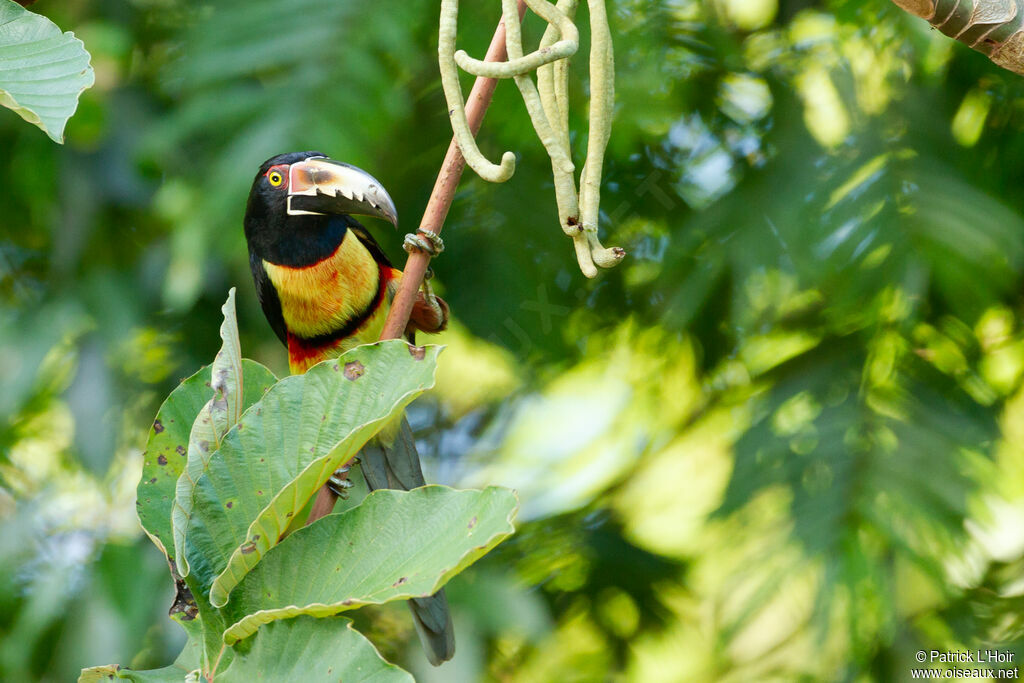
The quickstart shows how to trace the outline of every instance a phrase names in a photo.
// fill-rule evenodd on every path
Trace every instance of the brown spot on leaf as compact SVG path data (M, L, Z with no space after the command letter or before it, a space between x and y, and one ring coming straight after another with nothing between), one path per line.
M409 346L409 353L415 360L419 361L424 360L425 356L425 347L421 346Z
M159 455L157 459L157 464L161 466L165 466L168 462L166 457L163 455Z
M477 516L473 516L471 520L469 522L467 528L469 529L473 529L477 523L478 519Z
M353 604L354 604L355 600L351 598L345 600L340 603L344 606L349 606Z
M182 445L178 445L175 450L179 455L184 455L186 454L186 450L184 446Z
M230 509L233 507L233 503L232 501L228 501L226 504L226 508Z
M348 380L353 381L362 376L365 372L365 366L359 361L350 361L345 364L344 375Z
M149 479L149 483L152 484L157 482L157 478L156 477Z
M402 585L408 581L408 577L400 577L394 584L393 582L393 587L397 587Z
M153 422L153 429L156 434L162 433L164 431L164 427L161 421L158 419Z
M244 544L240 546L240 550L242 554L250 554L256 550L255 543L250 542Z

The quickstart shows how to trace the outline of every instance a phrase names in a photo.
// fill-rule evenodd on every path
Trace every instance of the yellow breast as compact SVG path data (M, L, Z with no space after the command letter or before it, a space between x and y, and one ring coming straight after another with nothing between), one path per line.
M353 233L349 232L332 255L311 266L295 268L263 262L264 267L279 296L284 320L289 333L307 339L331 333L366 313L377 297L380 284L379 266Z

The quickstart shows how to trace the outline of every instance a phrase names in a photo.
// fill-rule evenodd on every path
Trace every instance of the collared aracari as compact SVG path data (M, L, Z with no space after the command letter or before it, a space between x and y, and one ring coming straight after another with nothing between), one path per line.
M277 155L262 164L253 182L244 219L244 227L257 296L270 325L288 350L291 373L302 373L320 361L332 358L355 346L377 341L402 274L393 266L376 241L352 215L380 217L397 226L397 213L391 198L378 181L356 167L329 159L322 153L311 151ZM408 490L425 484L409 423L403 417L364 446L360 464L369 489L387 488ZM429 662L438 665L454 656L454 633L444 590L432 596L408 601ZM437 332L446 328L448 305L428 292L420 291L405 336L413 343L415 331Z

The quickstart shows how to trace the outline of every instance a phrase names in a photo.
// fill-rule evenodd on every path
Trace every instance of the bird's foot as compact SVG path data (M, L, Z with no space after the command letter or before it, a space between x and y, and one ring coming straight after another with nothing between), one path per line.
M403 249L408 252L421 251L426 253L432 257L435 257L444 251L444 244L442 238L434 232L427 230L422 230L419 232L406 234L403 243Z
M333 475L328 480L327 485L340 499L347 500L349 495L349 489L353 488L353 483L346 477L350 469L350 465L345 465L335 471Z

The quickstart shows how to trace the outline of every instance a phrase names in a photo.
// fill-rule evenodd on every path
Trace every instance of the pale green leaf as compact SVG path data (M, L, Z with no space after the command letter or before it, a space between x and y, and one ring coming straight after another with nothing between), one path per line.
M493 486L482 490L457 490L440 486L427 486L408 492L385 489L374 491L357 507L342 513L329 515L289 536L243 579L225 611L229 620L238 619L224 634L228 644L247 637L263 624L300 615L327 616L366 605L430 595L514 532L512 521L519 504L513 491Z
M211 457L207 473L196 482L195 507L187 530L185 551L199 586L209 591L212 604L222 607L233 587L280 538L293 519L330 475L418 395L432 386L439 347L414 348L399 339L358 347L335 359L321 363L304 374L283 379L226 434L221 449Z
M211 372L208 365L181 383L164 401L150 430L144 455L143 471L137 489L137 512L143 528L164 554L168 555L168 548L174 549L171 525L171 512L176 483L185 466L188 440L192 424L208 399Z
M137 512L143 528L163 553L174 559L167 551L174 548L171 515L177 482L185 468L190 429L211 394L211 369L208 365L181 383L164 401L150 430L144 457L143 471L137 490ZM249 406L261 398L265 387L274 381L274 375L259 363L245 359L242 365L244 375L252 379L245 388L243 403Z
M65 125L77 108L79 95L94 83L94 73L90 63L90 55L72 32L64 32L47 18L26 10L12 0L0 0L0 104L13 110L26 120L36 125L56 142L62 143Z
M241 364L242 360L235 307L235 288L232 287L222 308L223 320L220 330L222 345L212 364L212 386L214 393L210 411L218 442L224 433L239 420L244 410L242 396L243 378Z
M211 382L212 396L194 421L189 439L185 469L177 481L175 498L172 509L172 530L174 537L174 554L179 574L188 576L189 568L183 552L185 529L194 504L193 495L195 483L205 471L210 457L219 447L224 434L237 422L245 408L258 400L276 381L276 377L263 366L258 366L258 370L243 374L241 354L235 309L235 289L231 287L227 300L222 308L224 318L220 331L222 346L211 365Z

